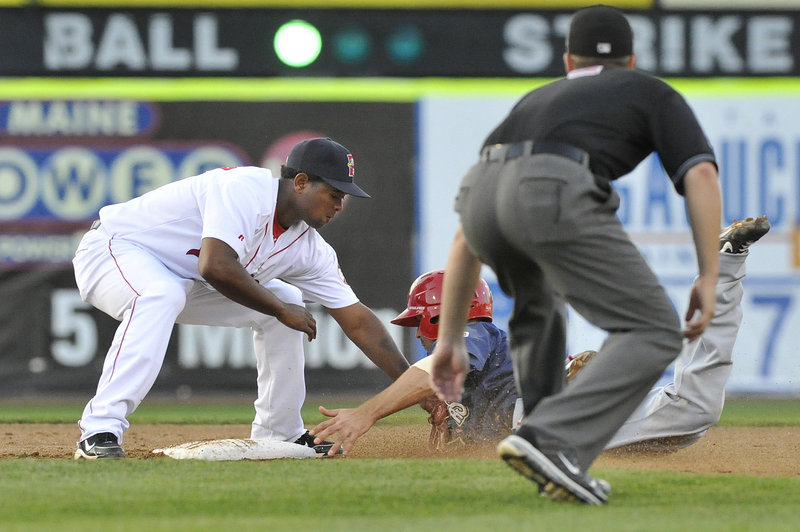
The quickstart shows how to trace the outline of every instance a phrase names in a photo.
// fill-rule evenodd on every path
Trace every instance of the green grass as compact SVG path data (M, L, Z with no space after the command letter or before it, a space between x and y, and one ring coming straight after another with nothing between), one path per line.
M766 477L697 474L593 468L591 473L610 481L613 487L610 504L601 508L570 504L556 504L538 497L534 485L512 472L499 460L336 459L332 460L279 460L259 462L211 462L145 459L98 462L77 462L67 459L0 458L0 531L129 531L282 530L370 531L381 530L446 531L525 530L546 531L797 531L797 506L800 476ZM253 411L248 399L212 403L147 400L132 417L132 423L250 423ZM735 399L727 403L721 424L728 426L800 426L800 405L797 400ZM16 401L0 402L0 423L39 422L74 423L84 406L77 400L64 400L56 405ZM330 407L353 406L354 400L309 399L303 415L309 424L323 419L315 408L320 402ZM414 408L388 418L384 423L425 423L424 411Z
M247 400L228 400L220 402L197 400L186 402L159 399L151 401L145 400L130 417L131 424L248 424L252 422L254 414L254 406ZM85 403L72 399L62 399L57 402L45 402L37 400L26 403L17 400L4 402L0 399L0 423L76 423L80 417ZM339 408L352 407L359 404L358 400L352 399L343 400L311 398L307 401L302 410L303 419L309 424L316 424L326 418L316 409L321 404L329 408ZM410 408L391 416L382 422L392 424L403 424L427 418L427 414L421 408Z
M151 401L146 400L130 418L131 423L224 424L250 424L254 414L253 405L246 399L221 402L205 402L201 400L185 402L160 399ZM727 401L719 426L800 426L800 401L793 399L738 398ZM0 423L75 423L80 417L84 404L73 399L54 404L38 401L29 403L0 401ZM358 401L354 399L345 400L310 398L303 409L303 418L309 424L315 424L325 419L316 409L320 403L329 408L350 407L357 405ZM426 413L418 408L410 408L386 418L383 422L391 424L402 424L425 419Z
M603 508L553 503L538 497L533 485L496 460L318 460L214 463L165 460L135 460L104 462L20 459L0 461L0 510L2 530L238 530L294 530L311 528L325 530L520 530L688 530L796 530L796 497L800 490L800 477L762 478L596 470L616 487L610 504Z
M740 398L726 401L719 426L754 426L758 427L769 426L800 426L800 399L792 399L776 400L756 398Z

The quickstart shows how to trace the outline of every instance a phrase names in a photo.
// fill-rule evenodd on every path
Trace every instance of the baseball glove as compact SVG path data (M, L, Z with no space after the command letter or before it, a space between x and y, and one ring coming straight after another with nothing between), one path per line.
M591 350L587 350L575 355L569 355L565 368L566 370L566 378L568 381L575 377L575 376L598 352Z
M451 433L447 421L450 415L447 405L445 402L432 395L422 401L419 405L429 413L428 421L431 425L431 431L429 437L429 447L432 451L441 449L443 445L448 443L451 438Z

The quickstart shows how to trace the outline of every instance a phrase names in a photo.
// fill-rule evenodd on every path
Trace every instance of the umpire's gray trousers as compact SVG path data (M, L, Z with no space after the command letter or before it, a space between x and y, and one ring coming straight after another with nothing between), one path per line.
M662 286L617 219L618 195L609 187L598 186L588 167L556 154L533 154L505 161L481 162L472 167L463 179L456 204L467 241L478 257L495 271L502 289L515 300L509 326L510 346L516 377L526 414L519 434L533 434L540 445L564 445L573 449L585 471L682 349L680 321ZM566 353L566 312L564 300L591 323L609 333L596 358L565 389L564 364Z

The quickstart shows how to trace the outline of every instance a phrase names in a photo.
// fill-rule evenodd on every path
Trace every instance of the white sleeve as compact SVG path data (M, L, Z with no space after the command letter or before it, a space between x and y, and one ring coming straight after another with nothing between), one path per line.
M209 174L205 189L204 205L201 206L203 225L202 238L215 238L228 244L237 254L240 259L244 257L248 248L248 241L255 232L259 215L263 212L264 202L269 201L262 192L264 188L257 186L258 181L253 177L251 168L233 168L228 170L218 169Z
M426 356L413 364L412 366L417 368L425 372L430 375L432 372L432 367L433 361L431 356Z

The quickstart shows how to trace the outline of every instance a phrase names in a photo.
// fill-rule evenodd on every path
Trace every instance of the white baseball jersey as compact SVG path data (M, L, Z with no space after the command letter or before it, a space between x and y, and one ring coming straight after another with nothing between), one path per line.
M233 167L216 169L166 185L124 203L103 207L100 211L101 223L106 233L133 243L149 251L179 277L203 281L197 267L202 238L210 237L218 239L227 244L236 252L243 267L262 284L278 277L302 290L305 300L319 303L329 308L341 308L356 303L358 299L345 280L339 268L335 251L315 230L302 221L294 224L274 240L273 229L279 182L269 170L257 167Z

